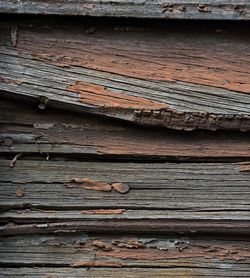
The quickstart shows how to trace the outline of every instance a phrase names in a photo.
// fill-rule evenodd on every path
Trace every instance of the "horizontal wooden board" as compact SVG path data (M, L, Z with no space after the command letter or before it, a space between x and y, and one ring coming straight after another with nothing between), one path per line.
M0 13L37 14L50 14L69 15L100 16L123 17L150 18L159 18L198 19L214 19L221 20L225 19L236 20L243 20L250 19L250 5L248 0L206 0L170 0L166 1L162 0L155 1L151 0L115 1L93 0L85 1L81 0L71 1L66 0L62 1L58 0L50 1L29 0L27 1L1 0L0 5Z
M71 156L85 158L87 157L121 159L128 159L131 161L140 159L147 160L164 160L181 161L185 160L194 161L231 161L250 160L250 134L247 132L243 133L239 132L218 132L201 131L191 132L184 135L180 132L171 130L152 129L134 126L110 120L95 117L91 115L85 115L53 109L49 109L43 113L39 113L35 104L30 104L4 100L0 100L0 140L2 144L0 148L0 153L5 154L12 154L21 153L25 155L35 154L44 157L54 157L59 154L66 157Z
M233 28L230 24L225 28L201 26L197 27L172 23L160 23L155 27L136 23L125 25L119 25L115 22L90 23L86 22L59 23L55 24L43 20L39 22L15 22L3 24L0 40L0 89L12 96L30 98L40 102L40 107L44 108L48 105L121 119L143 125L160 126L183 130L204 129L229 129L250 130L250 87L249 80L250 64L249 53L250 39L247 26L237 25Z
M249 277L250 273L249 270L238 270L234 268L234 265L230 265L230 269L217 269L212 266L206 269L200 268L185 267L185 268L172 267L167 269L161 268L103 268L82 268L78 269L68 268L55 268L51 267L49 268L45 267L39 268L38 267L32 268L25 267L13 268L1 268L1 273L6 277L17 278L21 277L40 278L49 277L58 278L56 277L65 278L72 277L101 278L108 278L112 277L129 278L141 278L155 276L160 278L165 277L209 277L238 277L240 278L245 277Z
M121 234L119 235L89 235L81 233L79 234L57 235L27 235L7 237L1 239L0 251L1 255L1 267L7 267L11 266L20 267L57 267L60 274L60 267L68 267L72 269L82 268L86 270L86 266L92 268L101 267L109 269L116 268L126 271L126 268L165 268L169 268L173 271L182 268L185 274L185 270L189 271L190 275L204 275L211 270L213 274L216 269L220 275L226 275L228 270L235 275L238 273L239 277L245 276L249 271L250 244L248 239L242 239L214 237L199 238L195 237L157 236L133 235L129 236Z
M0 228L2 234L28 233L33 232L46 233L59 230L118 231L140 232L143 226L145 232L185 232L248 233L250 225L249 182L249 163L182 163L178 164L172 163L126 163L55 161L18 160L13 168L9 167L10 160L0 160L0 172L1 188L0 205L2 212L0 218L1 222L6 225ZM127 192L123 193L114 184L119 184L127 188ZM10 226L9 221L19 224ZM78 179L84 179L80 183Z

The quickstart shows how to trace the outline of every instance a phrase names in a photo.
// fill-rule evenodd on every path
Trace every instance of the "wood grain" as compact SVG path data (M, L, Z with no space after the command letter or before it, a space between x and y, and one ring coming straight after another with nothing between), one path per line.
M13 155L20 153L24 155L35 155L41 157L47 157L48 155L53 158L60 156L96 159L125 159L131 161L137 160L186 161L235 161L250 160L250 146L249 133L233 132L218 132L201 131L191 132L184 135L180 132L171 130L153 129L138 127L108 119L99 118L94 116L62 111L53 109L49 109L43 113L39 113L35 104L30 104L4 100L0 100L0 139L2 143L0 149L1 154Z
M146 277L155 276L160 278L171 277L212 277L242 277L249 277L250 273L248 269L240 269L235 266L235 264L231 264L229 269L224 268L224 269L217 268L211 265L211 267L204 269L206 268L197 267L193 268L187 266L183 268L174 267L163 269L165 268L135 268L137 267L121 268L82 268L78 269L63 267L60 268L46 267L39 268L39 267L34 268L30 267L8 268L1 268L1 273L7 277L16 278L22 277L39 278L43 278L47 277L54 278L60 277L61 278L75 277L98 278L108 278L112 277L129 278L142 278Z
M0 13L27 14L52 14L69 15L100 16L123 17L152 18L159 18L198 19L210 19L223 20L227 19L236 20L245 20L250 18L250 9L249 1L245 0L232 0L228 1L224 0L209 0L205 1L197 0L170 0L166 1L162 0L156 1L148 0L144 1L136 0L130 1L126 0L122 1L113 1L93 0L85 1L81 0L73 1L58 1L44 1L32 0L25 1L1 0L0 5Z
M107 23L86 25L61 23L56 25L43 21L38 23L6 25L2 27L0 53L0 69L1 75L0 88L12 96L21 96L39 101L42 97L46 99L48 105L121 119L144 125L161 126L182 130L205 129L229 129L250 130L250 124L249 45L248 31L240 26L226 30L203 27L199 28L191 26L177 26L177 27L160 24L157 30L152 27L133 24L127 26L118 26L114 23Z
M13 168L9 168L9 160L1 160L0 165L1 192L0 205L3 212L0 217L2 223L1 234L46 233L60 230L75 231L115 231L140 232L142 228L144 232L213 233L233 233L244 234L249 232L250 225L249 202L249 173L240 171L240 163L183 163L179 164L171 163L107 163L60 161L18 160ZM99 183L112 184L118 182L127 186L130 190L124 194L114 190L105 191L88 188L72 181L76 178L86 178ZM13 225L8 221L18 223L18 225Z
M217 236L204 238L204 237L157 236L151 237L143 235L133 235L129 236L121 234L109 236L110 235L86 234L81 233L79 234L57 235L27 235L6 237L1 240L0 250L1 254L1 266L52 267L57 267L84 268L88 267L93 268L97 267L116 268L137 268L135 267L148 268L154 267L163 268L183 268L183 270L191 268L199 274L206 273L206 269L210 269L220 271L234 270L236 273L242 271L249 271L250 244L248 239L223 238Z

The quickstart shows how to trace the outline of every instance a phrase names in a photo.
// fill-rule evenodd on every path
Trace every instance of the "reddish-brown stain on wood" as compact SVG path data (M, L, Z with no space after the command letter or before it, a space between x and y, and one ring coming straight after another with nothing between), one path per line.
M128 192L130 188L129 187L129 186L123 183L113 183L111 186L118 192L123 194Z
M104 215L115 214L122 214L127 210L125 209L99 209L95 210L83 210L82 209L81 214L85 214L89 215L96 214Z
M104 261L100 261L92 259L94 260L92 261L80 261L73 264L71 265L74 267L122 267L123 265L123 264L118 262Z
M129 190L129 186L125 184L121 183L111 183L111 184L103 182L96 181L88 178L75 178L68 184L66 185L69 187L73 187L77 186L83 188L83 189L99 191L111 191L113 187L117 192L118 192L122 194L127 193ZM124 212L122 211L124 210L103 210L103 214L120 213ZM90 210L85 213L90 214L91 214ZM99 213L96 211L94 211L95 214ZM98 212L101 213L101 211Z
M96 240L92 242L92 245L98 249L104 250L105 251L109 251L113 250L112 246L109 244L100 240Z
M21 80L17 80L5 77L0 77L0 82L7 83L8 84L12 84L19 85L23 83Z
M100 182L93 180L92 180L88 178L75 178L71 181L74 183L70 183L68 186L73 186L77 185L84 189L90 190L101 191L111 191L112 189L111 185L107 183Z
M102 86L85 82L76 81L75 83L70 85L67 89L73 92L79 93L79 100L85 104L89 104L100 107L116 108L148 109L156 109L156 110L165 108L169 107L165 104L160 102L154 101L144 98L133 96L127 94L120 93L114 90L113 91Z
M229 89L246 93L250 93L249 74L249 60L246 56L242 57L242 53L246 53L248 47L244 44L238 43L239 38L225 40L225 38L216 36L209 33L206 37L210 36L210 42L201 35L192 34L192 39L187 37L189 35L179 31L174 34L170 31L167 36L165 29L158 30L157 34L149 28L142 33L131 32L112 32L115 30L107 28L105 32L100 28L95 33L90 36L86 34L77 34L76 31L71 29L61 31L55 29L43 30L35 29L35 26L19 32L18 44L17 47L18 51L30 54L35 58L57 66L64 67L77 66L142 79L168 81L172 82L181 81ZM199 11L208 11L206 6L201 6Z
M246 173L244 172L249 173L250 173L250 162L242 162L238 165L240 165L240 172Z
M248 247L244 246L244 243L240 243L239 245L231 243L210 242L180 241L176 241L172 243L169 243L169 248L165 246L162 247L158 240L152 240L152 244L150 241L147 243L140 243L140 240L137 242L141 245L136 245L136 240L132 241L129 239L127 240L122 240L121 244L111 243L114 247L113 249L108 251L100 250L95 254L98 256L104 256L125 260L131 259L136 260L146 260L150 261L159 260L170 259L191 258L195 258L202 257L206 259L218 259L222 261L227 260L238 261L245 260L250 257L250 251Z
M140 242L136 239L131 239L127 240L114 240L113 239L112 244L120 248L136 249L141 248L145 248L146 246L142 243Z

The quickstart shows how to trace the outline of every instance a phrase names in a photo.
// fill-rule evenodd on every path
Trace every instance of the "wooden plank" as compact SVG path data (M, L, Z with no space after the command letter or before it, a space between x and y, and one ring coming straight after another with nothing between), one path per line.
M245 277L249 277L250 273L248 269L240 270L235 269L235 265L231 264L229 269L224 269L216 268L211 265L211 268L204 269L197 267L196 268L188 267L183 268L173 267L165 269L163 268L121 268L81 268L77 269L71 268L59 268L47 267L37 268L39 267L31 268L26 267L12 268L1 268L1 273L6 277L17 278L21 277L40 278L50 277L57 278L57 277L64 278L72 277L101 278L108 278L112 277L129 278L138 278L149 277L154 276L158 278L173 277L225 277L238 277L242 278Z
M86 267L127 268L134 268L139 267L144 269L153 267L157 268L183 268L185 274L185 269L193 269L197 270L197 274L206 274L206 269L210 269L220 271L225 273L229 270L236 273L244 272L249 273L250 244L248 239L226 238L218 237L188 237L168 236L122 235L89 235L81 233L80 234L54 235L30 235L14 236L2 238L0 247L2 267L12 266L33 267L68 267L75 268L82 267L86 269Z
M231 129L250 130L250 125L249 44L249 39L247 26L238 25L233 28L230 24L224 29L219 29L213 25L209 28L203 25L196 27L190 25L178 23L167 24L161 23L156 27L134 23L118 26L116 22L87 23L82 26L79 22L51 24L45 20L38 23L27 22L28 24L15 22L2 26L0 53L0 69L1 77L0 88L10 95L29 98L40 101L43 108L48 105L121 119L144 125L161 126L182 130L205 129L213 130L220 129Z
M222 220L216 221L209 219L204 220L204 214L201 214L203 219L193 220L171 219L172 215L169 216L170 219L164 218L164 213L168 215L168 211L163 211L160 219L150 218L139 210L134 212L139 216L129 219L124 219L121 217L116 217L108 219L104 217L96 220L95 217L89 217L89 219L81 219L81 221L60 222L58 219L51 223L47 221L43 222L43 218L40 218L38 221L31 224L14 224L11 222L5 225L0 226L0 236L13 235L36 234L62 233L77 232L119 233L123 232L128 234L139 233L139 235L142 231L146 234L157 234L161 233L180 234L210 234L235 235L240 236L245 235L249 235L250 221L243 221L238 219L242 216L240 214L237 220ZM10 220L16 220L17 218L10 215L8 219ZM26 218L20 218L17 220L25 222ZM55 219L57 216L57 212L52 215ZM188 213L191 215L194 213L190 212Z
M248 233L250 228L249 175L247 164L229 163L156 163L152 164L140 163L126 163L55 161L18 160L13 168L10 168L8 160L0 160L0 175L1 185L0 208L5 211L1 213L0 220L5 225L0 228L1 234L33 233L37 232L42 233L55 232L59 230L98 231L117 231L140 232L143 226L144 232L194 232L205 233L209 232L224 233ZM123 193L113 184L121 184L129 190ZM78 178L84 179L81 183L71 181ZM8 221L13 221L21 225L10 225Z
M125 17L148 18L159 18L198 19L210 19L223 20L227 19L234 20L243 20L250 19L250 6L248 0L232 0L228 1L224 0L167 0L169 1L160 0L156 1L150 0L143 1L139 0L127 1L129 0L119 1L90 0L88 1L79 0L75 1L58 1L48 1L30 0L23 2L24 1L6 0L1 0L0 5L0 13L43 14L78 15L97 16Z
M212 132L198 131L185 134L185 136L180 132L169 130L150 129L141 127L137 127L114 121L95 117L90 115L84 115L52 109L48 109L45 113L39 113L34 104L23 103L4 100L0 100L0 139L2 143L0 149L0 153L5 154L10 154L23 153L23 155L36 154L40 156L49 156L54 157L59 154L65 156L91 157L135 160L139 159L148 160L176 160L181 161L185 160L200 161L223 161L228 160L233 161L246 160L250 160L250 142L248 133L234 132Z

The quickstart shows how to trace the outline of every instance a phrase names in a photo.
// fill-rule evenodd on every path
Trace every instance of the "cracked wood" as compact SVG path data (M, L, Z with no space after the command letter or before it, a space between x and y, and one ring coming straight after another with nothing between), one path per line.
M76 113L60 111L61 110L50 109L45 113L39 113L33 104L23 103L4 100L0 100L0 139L2 144L0 148L0 154L12 154L23 153L23 155L35 154L39 156L59 156L57 155L80 157L84 155L89 157L137 160L138 159L145 159L149 161L153 159L179 161L185 160L200 161L232 160L237 161L250 159L250 146L249 133L218 131L217 132L201 131L191 132L184 135L181 132L169 130L149 129L115 122L115 121L99 118L89 115L80 116Z
M14 267L24 266L29 267L33 266L40 267L68 267L72 268L81 267L104 267L108 268L117 267L153 267L197 268L201 271L205 269L235 269L235 271L244 271L249 269L250 255L250 244L248 239L243 237L242 239L232 238L223 238L219 236L207 237L156 236L132 235L110 235L87 234L79 233L81 234L55 235L27 235L6 237L2 239L0 247L1 265L3 267L16 266Z
M0 13L27 14L48 14L94 16L126 17L149 18L158 18L197 19L204 19L223 20L227 19L236 20L245 20L250 19L250 6L248 0L232 0L228 1L224 0L166 0L155 1L151 0L115 1L93 0L85 1L81 0L71 1L61 1L57 0L51 1L45 1L31 0L25 1L5 0L1 0L0 5Z
M8 95L28 97L38 101L42 97L48 99L48 105L121 119L143 125L160 126L183 130L204 129L214 130L219 129L229 129L250 130L250 125L249 44L249 38L246 27L239 26L232 27L229 23L220 31L212 24L210 28L204 25L197 27L186 24L184 31L182 23L172 23L168 26L164 23L158 23L157 30L149 26L136 26L140 23L129 23L128 29L118 28L115 22L89 23L82 27L80 23L74 22L70 24L59 22L55 25L41 19L40 23L27 24L18 22L3 24L1 37L0 56L0 64L1 76L0 89L4 90ZM14 23L18 27L17 44L13 47L10 42L10 30ZM94 32L87 32L90 27L94 28Z
M191 277L223 277L227 278L244 277L249 277L250 273L249 269L243 265L232 264L228 263L228 264L221 265L225 268L217 267L212 265L206 268L189 266L181 267L177 267L173 266L165 268L153 268L147 267L139 268L133 267L125 268L125 267L116 269L114 268L84 268L76 269L68 267L52 268L54 267L37 267L35 268L29 267L9 268L5 267L1 268L1 273L6 276L12 278L17 278L26 276L30 278L66 278L71 277L80 278L84 277L89 278L111 278L115 277L124 278L131 278L156 277L163 278L184 277L182 278Z
M153 163L126 163L53 161L25 160L20 159L13 168L9 168L9 160L0 160L1 195L0 199L1 213L0 219L2 223L1 234L44 233L60 231L119 231L138 232L142 230L146 232L160 232L213 233L248 233L250 228L249 173L241 171L241 163ZM108 192L89 190L78 187L68 187L67 183L77 176L85 177L99 182L111 184L119 182L129 186L130 190L125 195L113 190ZM17 196L16 192L23 193ZM19 223L17 225L10 222Z

